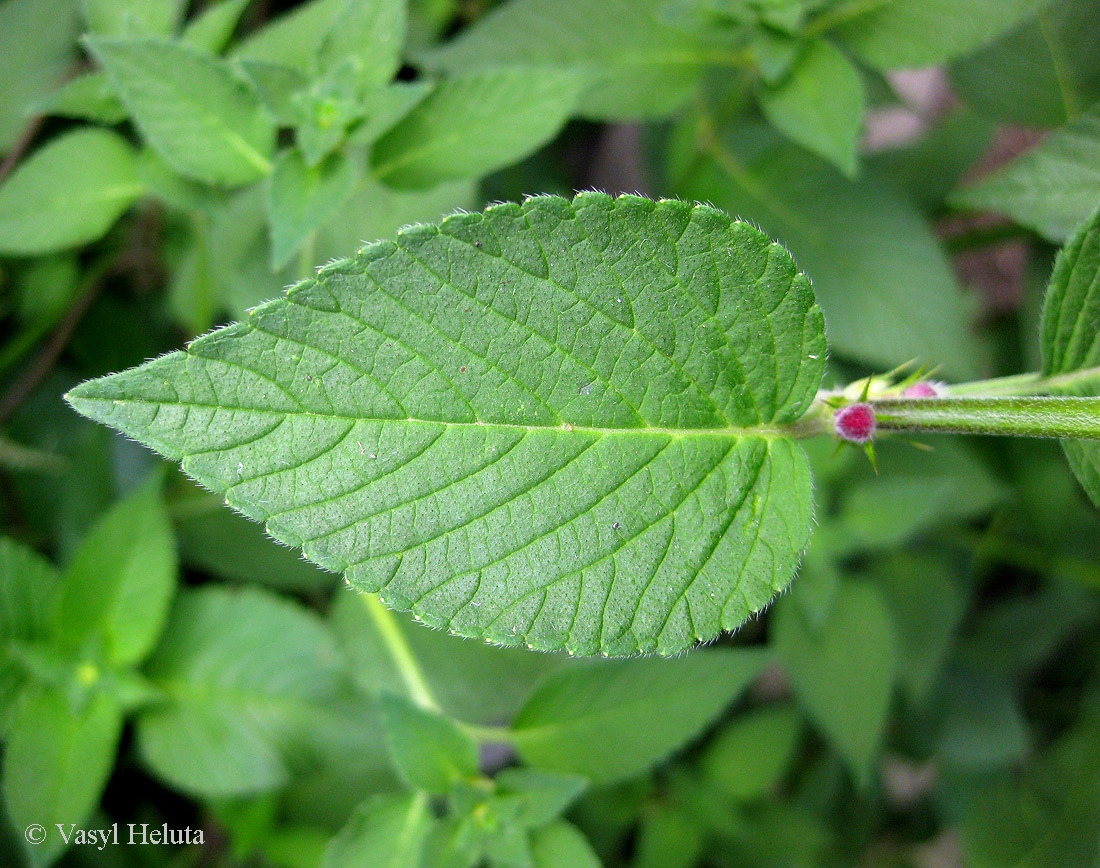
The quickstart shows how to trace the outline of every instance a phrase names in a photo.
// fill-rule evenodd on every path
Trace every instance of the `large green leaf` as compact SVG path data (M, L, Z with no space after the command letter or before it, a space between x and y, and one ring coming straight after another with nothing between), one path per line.
M68 395L72 405L184 463L186 471L315 561L436 626L501 643L590 654L673 653L739 625L787 583L810 531L810 480L805 455L783 432L813 402L825 354L823 323L808 283L781 246L711 207L584 193L573 200L541 197L410 229L331 266L236 324L142 367L80 386Z
M427 62L453 73L505 65L557 67L569 71L584 71L590 80L580 107L585 116L602 119L630 119L665 115L688 98L706 63L737 63L737 52L700 43L697 37L676 28L663 19L660 8L664 0L602 0L596 4L585 0L514 0L498 7L446 46L430 54Z
M444 181L478 177L517 161L553 137L571 114L587 79L577 73L546 68L519 67L478 72L445 80L374 144L371 157L376 175L390 186L401 188L428 188Z
M181 594L162 640L148 666L149 676L166 693L166 701L141 713L136 733L143 756L155 772L176 787L208 796L224 796L263 791L285 783L304 733L316 731L321 707L339 696L345 681L342 657L324 623L303 609L258 589L235 591L211 588Z
M275 139L275 126L250 91L234 77L227 63L179 44L147 39L88 38L87 43L112 80L122 100L146 140L175 171L197 180L231 186L253 181L270 171Z
M1059 242L1068 240L1077 226L1100 205L1100 103L1067 125L1051 133L1038 145L987 176L957 191L951 199L953 205L997 211L1007 214L1020 224L1034 229L1049 239Z
M837 4L836 10L825 15L840 22L833 31L842 41L868 63L880 69L892 69L932 65L966 54L991 42L1042 9L1050 0L969 0L964 12L955 0L847 0Z
M1100 367L1100 341L1096 340L1100 317L1100 208L1079 229L1067 246L1059 253L1047 292L1042 319L1042 372L1047 375L1067 374L1078 370ZM1082 441L1063 441L1071 468L1093 501L1100 507L1100 444ZM1059 386L1059 393L1084 395L1097 393L1096 379L1090 384Z
M533 694L512 725L512 739L522 757L530 764L549 770L584 776L599 783L639 774L677 750L715 719L744 689L763 667L767 657L757 651L717 649L674 660L645 659L595 664L563 670L548 677Z
M100 238L143 191L137 172L133 150L120 136L107 130L89 128L75 130L51 141L22 163L0 189L0 254L35 255L82 245Z

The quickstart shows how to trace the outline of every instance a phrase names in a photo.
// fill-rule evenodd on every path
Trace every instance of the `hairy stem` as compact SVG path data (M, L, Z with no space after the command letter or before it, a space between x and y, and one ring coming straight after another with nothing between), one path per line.
M1100 440L1100 398L1060 397L1013 397L886 398L872 401L880 430L892 430Z

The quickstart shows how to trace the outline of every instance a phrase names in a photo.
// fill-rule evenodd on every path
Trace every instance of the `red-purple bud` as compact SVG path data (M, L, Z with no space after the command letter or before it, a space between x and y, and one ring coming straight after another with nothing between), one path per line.
M877 424L874 408L868 403L862 402L845 406L837 410L834 415L834 425L836 433L842 440L861 445L870 442L874 436Z
M913 383L902 391L902 397L911 398L938 397L942 395L943 391L940 384L930 381Z

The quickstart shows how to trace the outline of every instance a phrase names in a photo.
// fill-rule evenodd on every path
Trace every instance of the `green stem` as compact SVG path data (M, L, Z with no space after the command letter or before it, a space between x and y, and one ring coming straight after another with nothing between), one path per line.
M889 398L872 401L879 430L892 430L1100 440L1100 398L1060 397L1013 397L938 398Z
M1022 374L950 386L948 391L951 396L970 396L981 397L1004 396L1019 396L1045 394L1064 388L1093 383L1100 385L1100 367L1092 367L1055 375L1045 376L1036 372Z
M371 616L385 645L410 696L416 704L425 709L437 712L442 711L430 688L426 678L397 620L391 611L384 605L376 594L365 593L360 596L368 612Z

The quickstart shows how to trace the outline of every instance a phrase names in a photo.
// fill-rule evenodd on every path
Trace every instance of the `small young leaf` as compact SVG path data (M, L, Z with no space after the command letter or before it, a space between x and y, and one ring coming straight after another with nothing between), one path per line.
M983 178L955 192L951 199L954 206L992 210L1007 214L1020 224L1032 228L1052 241L1063 242L1069 239L1075 230L1095 209L1100 201L1100 103L1069 124L1051 133L1035 147Z
M452 721L440 713L421 708L404 696L388 692L382 694L380 703L382 719L397 768L405 780L413 787L437 795L445 794L454 783L475 777L479 772L477 743Z
M963 15L956 0L880 0L870 3L840 4L834 15L843 22L831 32L869 64L881 70L933 65L968 53L989 43L1041 10L1050 0L970 0Z
M524 761L542 769L585 776L597 784L640 774L684 745L726 708L739 695L765 664L765 656L753 651L717 649L674 660L635 660L568 668L548 677L537 689L512 724L512 739Z
M1042 318L1042 372L1048 376L1071 373L1078 370L1100 367L1100 344L1097 340L1097 325L1100 320L1100 208L1078 230L1070 242L1058 255L1045 300ZM1100 506L1100 443L1066 439L1063 444L1072 469L1093 502ZM1095 395L1098 391L1094 380L1091 387L1067 385L1057 388L1060 394Z
M174 535L162 499L160 474L154 480L110 510L87 536L62 575L53 627L55 644L76 653L85 653L89 643L103 652L105 661L125 667L139 662L146 656L161 633L175 586L177 567Z
M332 637L317 616L258 588L234 591L212 587L180 594L163 638L146 669L152 681L164 690L168 701L143 711L137 721L137 741L147 763L161 777L180 789L212 798L259 792L285 784L289 774L287 762L302 732L310 730L320 704L337 695L345 681L341 657Z
M75 77L34 106L36 112L80 119L96 121L108 125L120 124L128 116L117 97L106 74L100 70Z
M301 107L294 99L294 95L308 87L309 79L302 73L292 67L255 60L241 60L239 66L252 86L263 106L280 126L294 126L303 121Z
M533 868L601 868L601 862L583 834L572 825L564 821L560 821L537 832L532 836L531 851Z
M529 768L514 767L502 770L493 778L497 789L496 800L498 804L511 806L507 813L515 823L523 828L540 828L560 816L578 797L587 788L586 778Z
M210 183L231 186L251 182L272 170L270 160L274 147L275 128L255 97L233 76L227 63L182 45L153 40L89 38L87 44L110 76L122 100L148 143L177 171L186 176Z
M341 153L333 154L312 169L306 165L299 151L292 148L284 152L277 160L271 177L268 201L268 210L271 238L271 268L278 271L288 263L303 243L354 191L356 179L356 165Z
M81 245L99 239L144 191L138 177L133 149L119 136L106 130L86 128L67 133L43 146L22 163L0 189L0 253L14 255L36 255Z
M332 840L320 868L420 868L425 839L435 824L430 811L427 797L422 793L408 796L374 796L358 807L348 822Z
M867 786L883 740L896 668L896 642L890 617L879 593L871 586L848 582L840 584L829 618L816 629L809 629L789 599L777 608L773 622L774 643L793 682L797 698L840 754L861 786Z
M334 69L349 57L353 62L354 80L360 93L366 93L389 83L400 67L406 27L406 0L374 0L368 3L350 2L335 21L322 43L319 55L323 70Z
M181 42L195 49L213 54L219 54L230 41L242 15L251 0L221 0L204 8L200 14L187 23L180 37Z
M809 408L820 382L825 353L823 323L807 281L783 249L758 231L709 207L584 193L572 201L546 196L409 230L332 266L237 324L138 369L82 385L68 395L72 405L183 462L188 472L326 568L343 570L351 583L462 635L588 654L674 653L740 624L787 583L810 531L810 477L804 453L783 432Z
M445 80L375 144L371 158L376 175L387 184L399 188L426 188L447 180L478 177L515 162L552 138L572 113L587 81L584 75L550 68L514 67L469 74Z
M288 12L270 22L243 41L230 55L235 59L246 61L258 61L292 68L307 76L315 75L318 67L318 54L323 41L339 15L349 4L349 0L312 0L296 6ZM355 0L355 5L365 5Z
M784 78L775 84L765 85L760 92L760 105L771 124L795 141L838 166L846 175L853 176L857 170L857 146L860 134L865 101L863 82L859 72L843 54L824 40L814 40Z
M121 36L134 37L143 35L166 37L174 33L187 4L182 0L80 0L81 9L89 32L106 36Z
M57 587L57 572L53 566L34 551L6 537L0 537L0 738L6 732L17 695L25 680L23 668L11 658L12 644L16 642L32 642L46 638Z
M44 827L46 832L43 842L27 846L26 855L33 866L48 866L66 847L57 826L84 828L99 800L113 767L124 719L117 701L107 693L96 692L76 703L64 692L53 687L35 686L26 692L17 708L8 737L4 759L3 793L8 815L16 828L22 830L34 824Z

